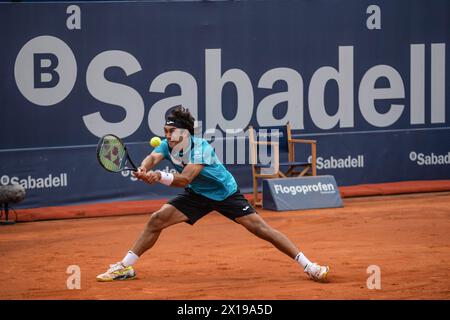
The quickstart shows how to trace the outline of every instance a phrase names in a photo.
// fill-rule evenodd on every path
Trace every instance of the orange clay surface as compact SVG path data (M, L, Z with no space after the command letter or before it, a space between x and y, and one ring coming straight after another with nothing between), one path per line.
M344 198L344 208L283 212L259 210L260 214L270 225L284 233L312 260L330 266L329 283L321 284L309 280L298 264L264 241L257 238L240 226L213 212L193 226L183 223L164 230L154 248L143 255L136 265L138 279L111 283L99 283L95 281L96 275L105 271L109 264L121 260L149 219L149 215L138 215L31 222L0 227L0 254L2 265L0 276L0 299L402 299L450 299L450 192L430 193L352 198ZM81 272L81 290L68 290L66 269L72 265L79 265ZM381 289L368 290L367 285L367 268L375 264L381 269Z

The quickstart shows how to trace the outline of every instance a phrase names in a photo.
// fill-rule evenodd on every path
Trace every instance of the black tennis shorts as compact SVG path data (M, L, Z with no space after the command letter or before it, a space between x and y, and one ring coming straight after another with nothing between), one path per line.
M241 194L239 189L233 194L221 201L216 201L195 193L192 189L187 188L182 192L168 202L184 214L190 219L186 222L192 225L197 221L210 212L214 210L234 221L237 218L256 212L256 211L242 194Z

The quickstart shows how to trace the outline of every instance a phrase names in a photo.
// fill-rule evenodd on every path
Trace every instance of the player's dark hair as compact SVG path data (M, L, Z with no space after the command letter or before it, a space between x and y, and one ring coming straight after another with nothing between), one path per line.
M183 125L183 127L187 129L192 136L194 133L194 123L195 119L194 119L189 111L189 109L180 105L175 107L170 111L170 112L167 118L169 120L174 121L180 123L180 121Z

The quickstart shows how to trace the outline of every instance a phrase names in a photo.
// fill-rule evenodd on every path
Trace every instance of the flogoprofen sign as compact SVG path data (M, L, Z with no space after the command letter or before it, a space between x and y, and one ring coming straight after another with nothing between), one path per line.
M263 180L262 197L263 195L262 205L264 209L279 211L298 210L321 208L342 207L343 205L339 190L334 177L329 175L322 176L290 178L267 179Z

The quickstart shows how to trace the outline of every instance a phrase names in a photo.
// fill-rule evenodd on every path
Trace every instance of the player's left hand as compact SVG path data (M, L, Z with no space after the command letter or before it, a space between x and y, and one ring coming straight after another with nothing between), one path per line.
M141 166L139 167L138 167L137 171L135 171L131 172L132 176L136 177L137 178L142 180L143 176L147 173L147 169L145 167Z
M146 182L150 184L152 184L159 181L161 178L161 173L157 171L150 171L146 173L147 178Z
M153 171L143 172L139 171L134 173L134 176L140 180L141 180L150 184L152 184L159 181L161 178L161 174L158 172Z

